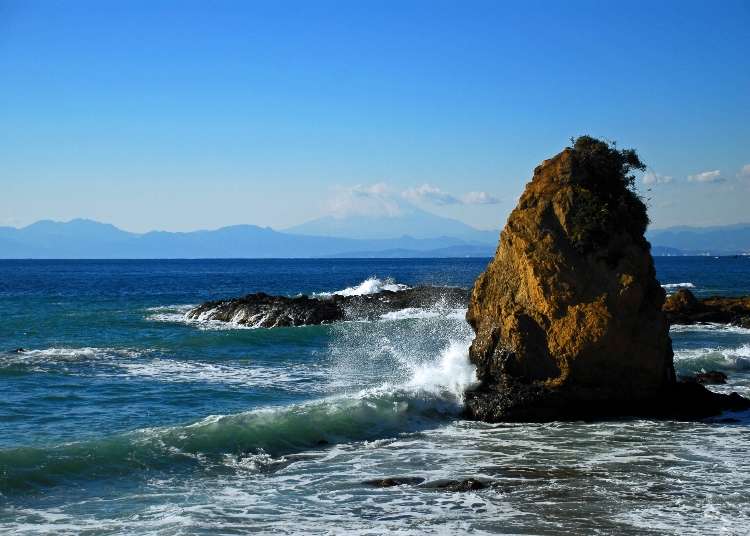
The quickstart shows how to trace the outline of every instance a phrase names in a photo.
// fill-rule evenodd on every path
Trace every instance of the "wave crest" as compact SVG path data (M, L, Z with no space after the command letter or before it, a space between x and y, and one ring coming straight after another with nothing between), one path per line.
M699 372L703 370L717 369L722 370L750 370L750 344L743 344L742 346L731 348L706 348L683 350L676 351L674 357L675 366L679 371L688 372Z
M468 362L468 343L451 341L433 363L415 366L411 380L401 385L385 384L354 393L330 397L292 406L260 409L238 414L209 416L192 424L182 426L144 429L96 440L46 447L25 447L0 450L0 492L24 491L43 486L59 484L71 478L112 476L129 473L143 468L158 469L180 463L227 467L226 460L236 460L259 455L277 457L336 443L378 439L434 426L461 411L463 391L475 381L474 367ZM249 464L241 464L246 471Z
M383 280L373 276L352 287L348 287L334 292L321 292L312 294L314 297L323 298L330 297L334 295L345 296L358 296L375 294L384 291L389 291L396 292L409 289L408 285L398 283L392 278L387 278Z

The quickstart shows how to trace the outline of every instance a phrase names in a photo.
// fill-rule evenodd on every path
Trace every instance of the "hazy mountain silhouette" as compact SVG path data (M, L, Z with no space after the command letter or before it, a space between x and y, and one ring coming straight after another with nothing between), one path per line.
M430 238L418 238L406 236L367 240L324 236L309 236L276 231L270 228L251 225L240 225L211 230L187 232L173 232L155 231L143 234L131 233L111 225L77 218L69 222L40 221L23 228L0 227L0 258L224 258L325 257L354 255L358 252L367 252L367 256L377 255L373 252L399 250L406 256L430 256L429 252L435 250L435 256L446 256L450 250L440 251L455 246L465 246L469 249L459 250L464 255L480 255L491 254L492 246L476 249L477 243L450 236L437 236Z
M750 252L750 224L746 223L723 226L695 227L683 226L651 230L647 232L646 237L651 243L656 254L657 248L661 251L674 250L667 254L691 254L695 255L706 254L716 255L729 254L738 254Z
M327 236L277 231L267 227L240 225L211 230L184 232L154 231L142 234L127 232L112 225L84 219L61 222L43 220L23 228L0 227L0 258L230 258L393 257L435 257L492 256L500 233L478 230L454 220L436 217L444 227L437 228L446 235L430 234L423 224L432 218L418 212L399 219L398 225L389 218L351 217L333 223L326 217L292 229L339 232L360 230L365 235L366 226L379 227L370 234L401 233L390 237L358 238ZM702 228L680 227L652 230L647 233L655 255L737 254L750 252L750 223ZM414 224L414 234L401 232L407 224Z

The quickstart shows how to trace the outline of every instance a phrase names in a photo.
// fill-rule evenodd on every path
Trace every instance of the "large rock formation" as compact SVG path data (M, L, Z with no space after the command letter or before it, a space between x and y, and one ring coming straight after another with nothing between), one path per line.
M467 394L467 411L472 417L487 420L537 420L651 413L679 413L673 393L686 393L710 414L716 411L707 400L715 397L698 385L676 388L668 321L662 309L666 294L657 282L649 245L643 236L648 223L645 206L633 190L632 170L644 168L634 151L621 151L594 138L583 137L562 152L538 166L502 232L495 257L474 285L467 317L476 333L469 356L478 369L479 388Z

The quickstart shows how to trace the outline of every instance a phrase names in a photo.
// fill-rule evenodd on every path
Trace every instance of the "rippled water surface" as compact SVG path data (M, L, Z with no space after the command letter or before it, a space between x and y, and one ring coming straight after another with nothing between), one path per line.
M286 295L372 292L384 286L431 284L469 286L488 261L472 259L426 260L365 260L67 261L0 261L0 532L4 534L121 534L366 533L683 534L745 534L750 523L750 415L732 414L701 423L638 420L591 423L491 425L460 420L461 392L474 378L466 356L472 334L460 310L447 307L402 310L375 321L297 328L249 329L213 322L187 322L182 315L194 303L259 291ZM715 389L750 394L750 330L707 325L672 327L678 373L720 369L729 375L729 384ZM658 258L657 272L668 293L685 286L699 294L750 294L750 258ZM470 492L440 489L447 481L477 478L487 486ZM412 483L382 490L364 482L385 477L412 477Z

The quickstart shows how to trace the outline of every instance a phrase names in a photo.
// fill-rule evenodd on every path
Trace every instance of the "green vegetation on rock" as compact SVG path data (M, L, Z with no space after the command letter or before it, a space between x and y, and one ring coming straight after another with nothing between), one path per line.
M635 181L634 170L645 170L645 166L633 149L618 150L615 145L589 136L581 136L573 141L573 153L576 181L573 189L570 232L570 237L574 247L582 253L586 253L597 250L616 233L627 232L630 236L642 238L649 221L645 205L635 190Z

